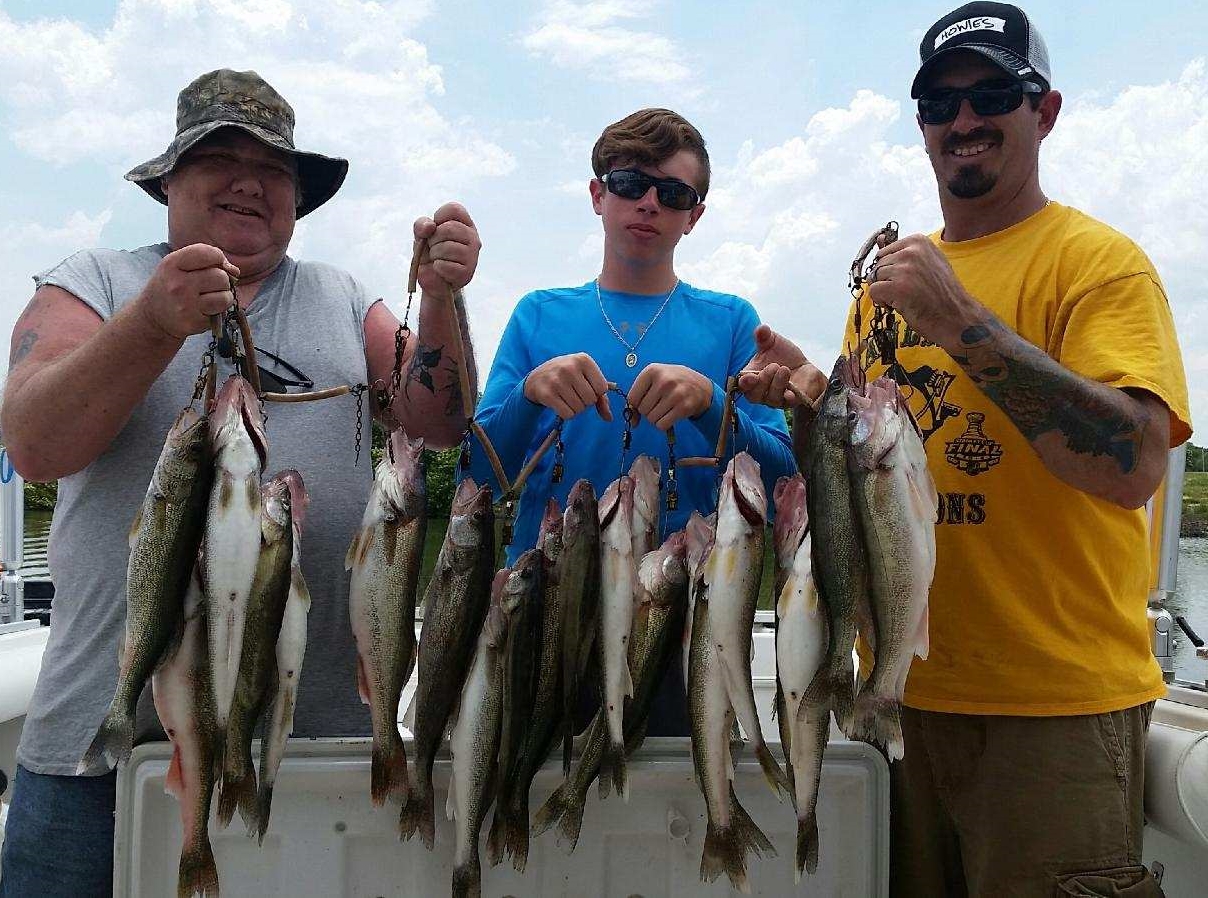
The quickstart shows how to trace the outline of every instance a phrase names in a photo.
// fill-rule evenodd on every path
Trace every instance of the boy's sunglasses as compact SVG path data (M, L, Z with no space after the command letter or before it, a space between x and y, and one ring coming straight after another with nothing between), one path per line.
M961 103L968 98L975 114L982 116L996 116L1011 112L1019 108L1022 103L1024 94L1043 94L1043 89L1039 84L1029 81L1017 81L1007 85L991 87L975 87L964 89L938 89L925 92L918 99L918 113L923 124L932 125L944 124L952 121L957 117Z
M678 211L689 211L702 202L701 197L693 187L686 183L677 179L665 179L655 178L643 172L629 169L613 170L600 177L609 192L628 200L637 200L644 196L653 185L656 189L658 202L665 207Z
M294 366L278 356L258 346L254 350L290 376L284 376L258 363L257 366L263 391L270 393L287 393L290 386L300 388L299 392L308 392L314 389L314 382ZM225 332L217 342L216 350L222 358L231 359L233 355L231 342Z

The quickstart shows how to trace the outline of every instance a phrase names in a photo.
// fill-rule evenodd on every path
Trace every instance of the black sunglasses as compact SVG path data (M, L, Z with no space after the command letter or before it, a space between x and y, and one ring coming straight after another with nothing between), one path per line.
M925 92L918 99L918 113L923 124L932 125L944 124L952 121L957 117L961 103L965 100L969 100L974 113L980 116L996 116L1011 112L1019 108L1023 101L1024 94L1039 94L1045 91L1039 84L1029 81L1017 81L1006 85L977 87L962 89L938 89Z
M257 368L259 373L262 391L270 393L287 393L289 387L298 387L300 392L308 392L314 389L314 382L294 366L278 356L258 346L254 350L282 369L289 377L283 376L258 363ZM222 358L230 360L233 356L232 342L224 332L217 342L216 350Z
M679 211L689 211L702 202L700 195L691 185L677 179L665 179L655 178L641 171L629 169L618 169L601 176L599 180L604 183L609 192L628 200L637 200L644 196L654 185L659 203L667 208Z

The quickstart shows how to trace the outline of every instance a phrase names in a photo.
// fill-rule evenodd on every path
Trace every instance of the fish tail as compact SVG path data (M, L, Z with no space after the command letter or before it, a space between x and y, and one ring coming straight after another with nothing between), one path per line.
M786 794L791 797L793 793L793 786L788 777L775 759L765 742L755 749L755 753L767 782L773 793L781 801Z
M735 888L745 894L750 894L750 885L747 878L746 855L752 851L758 856L774 857L776 853L771 843L742 807L731 786L730 795L730 826L722 828L710 821L707 828L700 872L702 881L712 882L724 871Z
M886 696L864 689L855 701L854 716L853 737L878 744L884 748L890 761L902 759L904 752L899 703L891 696Z
M273 793L273 783L265 780L261 782L256 801L257 832L258 844L263 845L270 815Z
M799 885L803 870L813 875L817 870L819 850L819 842L816 815L812 810L805 818L799 818L797 822L797 829L794 874L794 883Z
M237 808L253 833L259 829L257 817L257 786L255 770L249 765L243 765L242 771L225 770L219 792L217 816L221 826L228 826Z
M454 868L452 878L452 898L481 898L481 862L474 851L471 858L467 863Z
M526 867L529 848L530 831L526 794L521 802L522 806L513 809L507 822L506 845L508 852L511 856L513 869L522 874Z
M409 795L410 789L405 748L401 738L396 736L383 747L375 742L372 752L371 765L371 797L374 805L381 806L391 794L398 794L404 799Z
M399 821L400 838L408 841L417 831L426 848L432 850L434 846L434 797L430 782L425 786L422 778L415 788L411 789L401 809Z
M850 657L836 659L833 664L824 665L815 676L806 690L798 707L798 719L802 716L807 708L822 706L830 708L841 730L850 738L855 738L854 689L854 669Z
M499 864L503 858L506 844L506 831L507 827L504 819L505 813L501 804L497 803L488 836L487 843L487 861L493 867Z
M185 846L180 858L178 877L178 898L192 898L196 895L200 895L204 898L217 898L219 894L219 884L218 873L211 845L207 838L200 838L190 845Z
M128 760L132 749L134 719L133 715L114 705L110 710L102 722L92 742L77 766L77 775L87 775L105 772Z
M624 742L610 742L604 750L599 769L599 794L601 799L608 797L611 785L627 804L629 795L625 750Z

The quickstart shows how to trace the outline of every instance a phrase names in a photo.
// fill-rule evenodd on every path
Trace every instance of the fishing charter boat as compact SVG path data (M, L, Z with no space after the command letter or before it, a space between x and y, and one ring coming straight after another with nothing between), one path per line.
M395 805L375 809L368 801L371 741L367 739L292 740L278 779L272 823L262 848L236 828L213 831L213 844L226 895L446 895L454 841L453 828L437 810L436 850L430 853L415 841L399 843ZM725 877L705 886L698 875L706 818L685 739L649 739L629 763L630 801L589 799L576 852L566 855L550 833L534 838L526 872L518 873L507 864L483 870L484 894L652 896L735 894ZM1150 611L1154 652L1169 685L1153 716L1147 752L1145 858L1170 898L1201 896L1208 863L1208 683L1177 678L1172 643L1177 623L1162 605L1175 589L1184 450L1172 451L1164 485L1151 502L1153 577ZM750 861L750 886L756 895L888 895L888 768L880 752L832 732L824 764L818 812L821 852L818 871L796 886L792 876L794 820L790 805L778 803L764 785L758 761L748 751L737 754L735 784L749 812L775 845L779 856ZM5 467L0 508L4 572L0 590L0 842L3 834L17 745L50 628L27 616L21 577L23 514L21 477ZM162 791L171 751L166 743L139 746L119 777L114 893L125 897L173 894L182 835L177 802ZM775 650L772 612L756 613L753 676L763 732L773 741L779 731L771 719L775 683ZM541 800L560 781L560 759L552 759L534 780L534 800ZM438 810L449 784L450 759L442 752L433 771ZM414 689L414 674L399 707L405 708Z

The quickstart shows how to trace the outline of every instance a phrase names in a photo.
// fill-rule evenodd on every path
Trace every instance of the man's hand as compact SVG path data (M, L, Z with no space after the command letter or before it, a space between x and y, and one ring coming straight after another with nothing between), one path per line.
M220 248L205 244L193 244L170 253L160 262L135 302L149 323L171 339L182 341L189 335L206 331L210 328L209 316L221 313L235 302L230 277L239 277L239 269L228 261Z
M554 357L534 369L525 380L524 396L531 401L549 408L565 421L574 417L593 404L601 418L611 422L612 416L607 399L607 382L595 361L585 352Z
M466 209L459 204L450 202L440 207L432 218L417 218L413 228L415 238L428 240L418 274L418 281L424 291L446 290L446 285L455 290L464 288L473 277L479 257L481 242L475 226Z
M795 408L801 405L803 397L813 404L826 388L827 377L810 362L796 345L764 324L757 327L754 333L757 352L744 370L748 372L740 375L737 387L749 401L777 408Z
M658 363L654 363L646 366L638 376L628 394L629 405L656 427L667 432L680 420L702 414L711 406L713 395L713 382L704 375L686 366Z
M905 237L878 250L874 277L868 288L870 301L896 310L914 330L924 337L940 345L949 345L953 325L974 301L962 287L948 261L932 241L924 235L916 234Z

